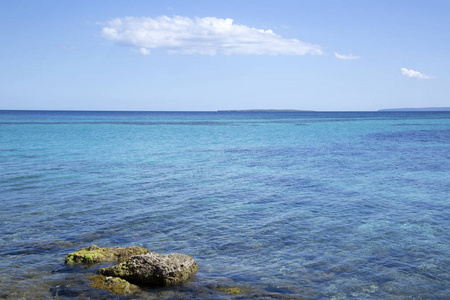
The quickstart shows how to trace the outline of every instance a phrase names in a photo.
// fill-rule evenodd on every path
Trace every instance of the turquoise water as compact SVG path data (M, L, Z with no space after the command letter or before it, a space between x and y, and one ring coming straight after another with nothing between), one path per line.
M144 290L131 298L162 299L349 299L450 299L450 113L440 112L303 113L175 112L76 112L0 111L0 298L13 299L108 299L110 294L90 288L89 277L99 268L66 267L63 262L66 253L94 244L104 247L138 245L159 253L179 252L194 256L200 268L196 278L182 286L170 289ZM215 287L239 287L245 292L237 297L216 291Z

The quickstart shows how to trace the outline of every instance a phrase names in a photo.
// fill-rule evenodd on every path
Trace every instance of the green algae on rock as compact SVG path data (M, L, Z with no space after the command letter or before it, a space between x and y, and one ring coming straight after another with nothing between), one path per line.
M96 289L100 289L107 290L115 294L122 295L128 295L137 292L139 289L139 287L128 282L127 281L117 277L107 277L100 275L95 275L91 277L91 286Z
M123 247L101 248L95 245L91 245L90 247L84 248L68 254L65 258L65 264L79 263L86 264L91 264L99 262L116 261L124 261L133 256L149 253L151 252L147 249L135 246L127 247Z
M235 296L241 294L242 291L241 290L239 287L218 287L214 289L216 290L230 295L231 295Z
M176 253L165 255L151 252L151 253L130 257L131 258L120 264L112 267L100 269L98 271L101 275L119 277L135 284L153 287L157 287L180 284L186 281L195 275L198 270L198 266L194 259L188 255Z

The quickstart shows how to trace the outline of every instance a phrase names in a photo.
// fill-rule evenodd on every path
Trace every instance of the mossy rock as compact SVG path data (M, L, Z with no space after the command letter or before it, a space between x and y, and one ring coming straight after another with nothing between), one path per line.
M194 259L188 255L176 253L165 255L155 253L146 254L135 256L120 264L112 267L100 269L98 271L101 275L119 277L135 284L152 287L159 287L179 284L184 282L195 275L198 270L198 266Z
M72 253L69 253L65 258L65 263L68 264L80 263L85 264L91 264L99 262L118 261L124 261L133 256L149 253L151 252L147 249L135 246L127 247L123 247L101 248L93 244L92 246L78 250Z
M107 277L100 275L96 275L91 277L91 286L96 289L107 290L115 294L122 295L127 295L132 294L139 291L139 287L135 285L131 284L125 280L115 277Z
M214 289L216 290L230 295L231 295L235 296L241 294L242 290L238 287L218 287Z

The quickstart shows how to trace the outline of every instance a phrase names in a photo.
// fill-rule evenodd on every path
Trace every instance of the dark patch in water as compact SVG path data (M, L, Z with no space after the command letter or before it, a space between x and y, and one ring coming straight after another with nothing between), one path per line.
M67 249L73 246L73 243L67 242L38 242L34 243L30 243L26 244L22 243L11 243L4 245L0 246L0 254L5 256L10 255L36 254L42 254L55 252L58 249Z
M85 292L85 288L82 287L86 284L82 281L75 282L77 281L74 282L66 283L59 284L50 288L50 292L54 298L62 297L75 298L80 298Z
M441 124L429 124L413 123L402 123L398 124L392 124L389 126L437 126Z
M272 293L283 294L294 294L290 289L283 287L273 286L269 286L264 289L264 290Z
M410 131L387 132L382 132L369 135L369 138L372 138L378 141L386 141L409 142L429 142L450 143L450 130L408 130Z

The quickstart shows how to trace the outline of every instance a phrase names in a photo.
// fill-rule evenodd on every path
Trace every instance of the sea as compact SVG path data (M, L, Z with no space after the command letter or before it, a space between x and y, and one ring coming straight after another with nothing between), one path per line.
M121 112L57 111L0 111L0 299L450 299L450 112ZM64 264L64 255L91 245L102 247L125 246L140 246L161 254L182 253L192 256L198 262L199 270L195 278L179 286L155 289L145 288L130 296L114 295L107 291L91 288L90 279L102 265L82 266Z

